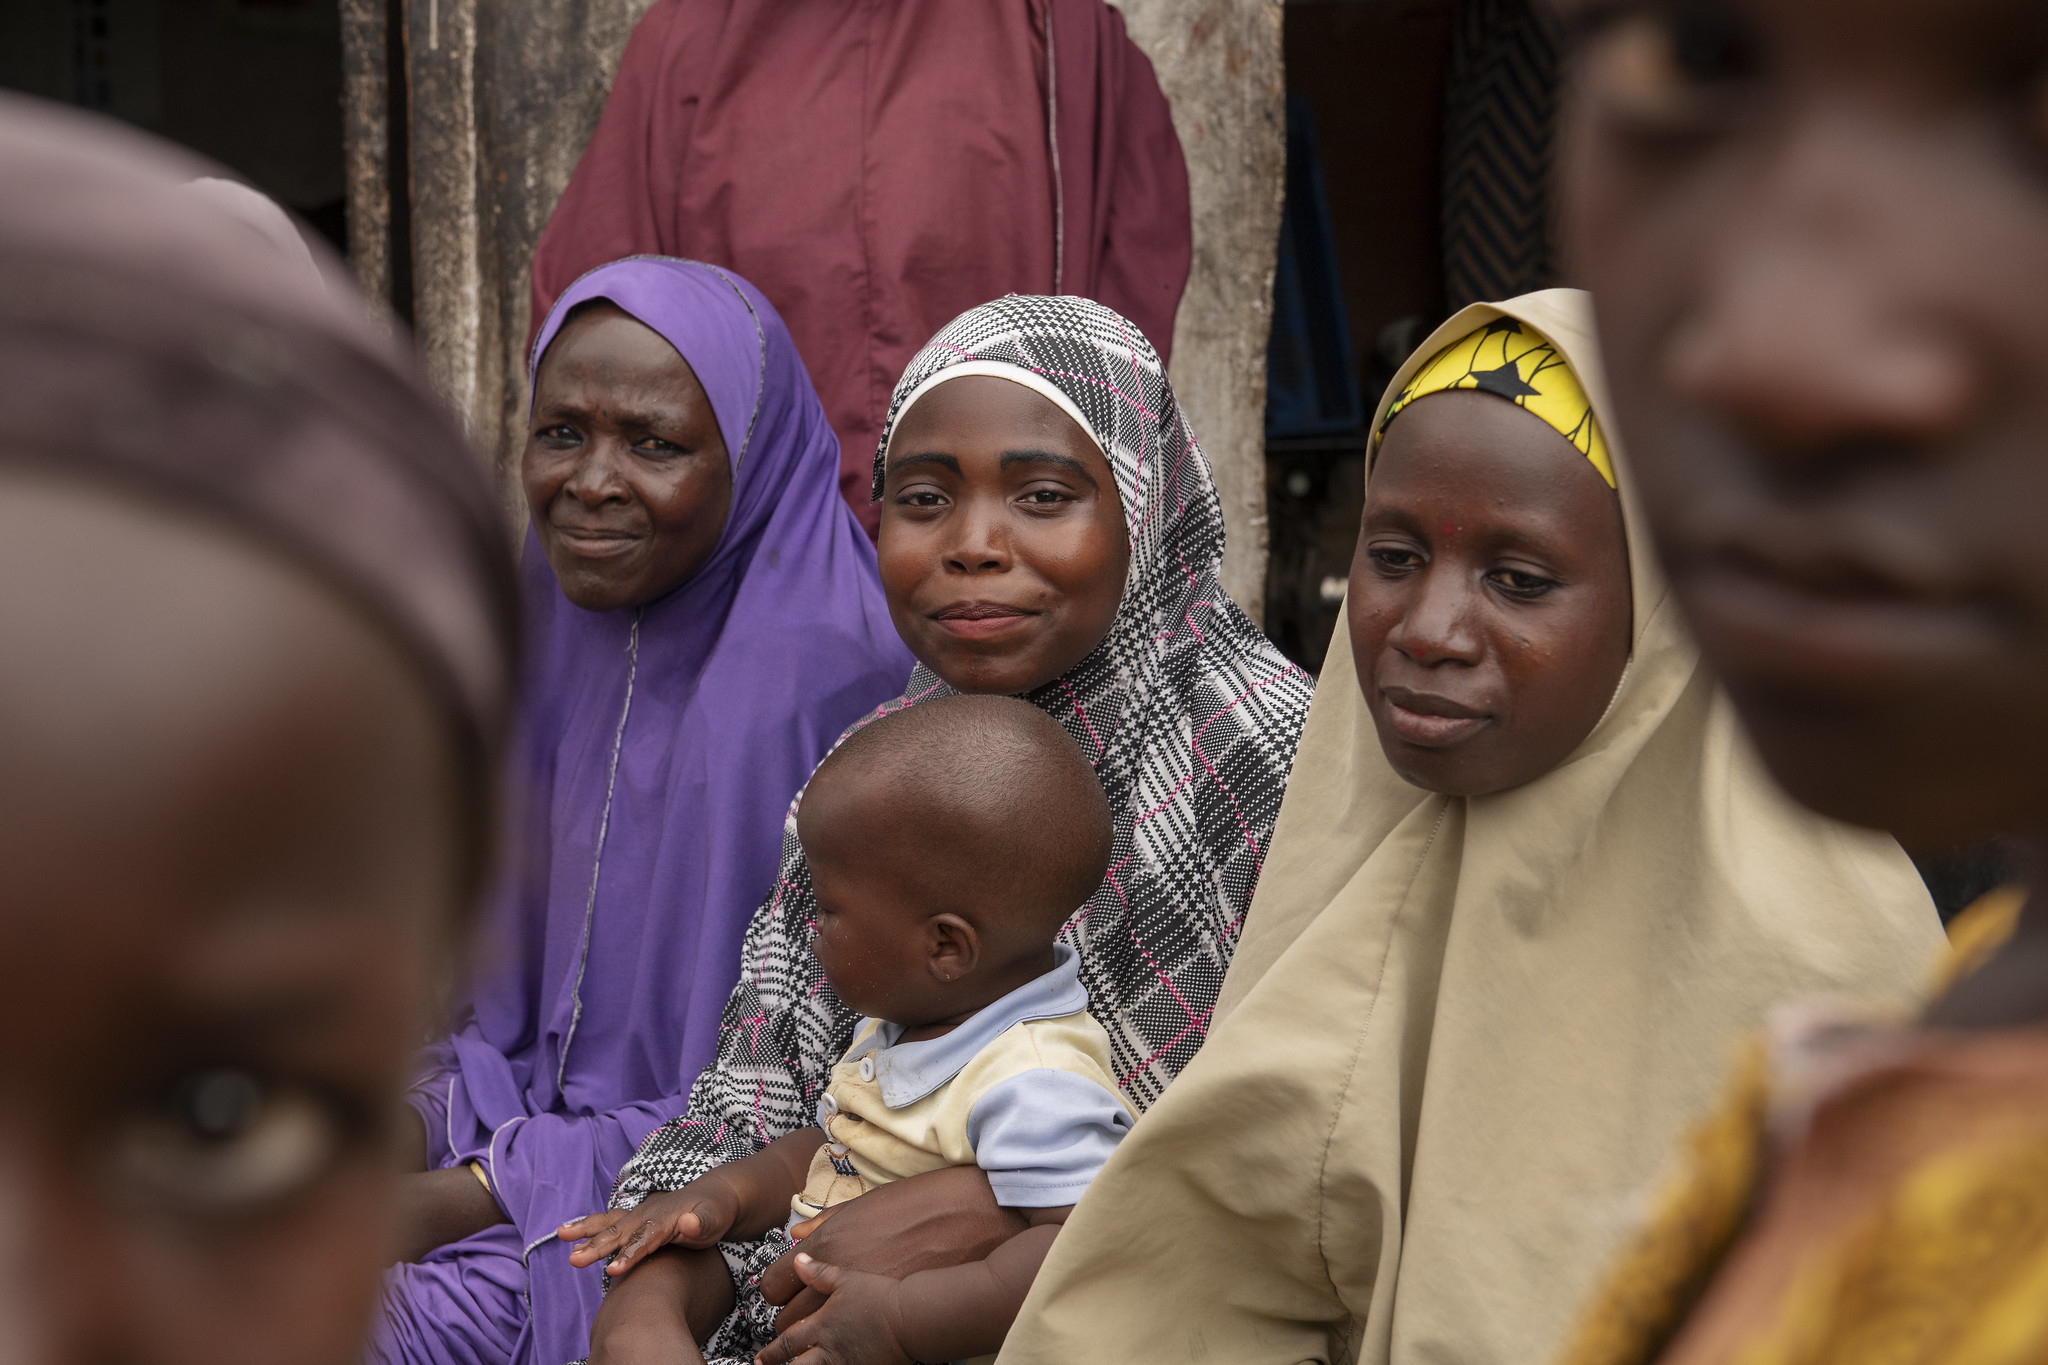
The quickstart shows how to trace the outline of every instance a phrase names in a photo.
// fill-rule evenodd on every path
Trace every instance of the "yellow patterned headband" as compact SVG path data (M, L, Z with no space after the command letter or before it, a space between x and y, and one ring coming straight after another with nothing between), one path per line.
M1378 433L1382 438L1394 417L1419 398L1454 389L1475 389L1504 397L1540 418L1584 454L1611 488L1617 484L1607 444L1584 388L1563 355L1545 338L1514 318L1501 317L1439 353L1419 370L1388 411Z

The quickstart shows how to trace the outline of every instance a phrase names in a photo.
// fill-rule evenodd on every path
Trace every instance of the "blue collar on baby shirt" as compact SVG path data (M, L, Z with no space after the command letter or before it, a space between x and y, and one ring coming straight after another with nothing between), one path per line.
M905 1045L892 1042L906 1030L887 1021L863 1020L876 1026L860 1051L847 1054L847 1061L873 1053L883 1102L893 1110L919 1101L955 1077L969 1062L1002 1033L1020 1023L1066 1016L1088 1008L1088 992L1079 980L1077 952L1065 943L1054 943L1055 968L994 1001L942 1036Z

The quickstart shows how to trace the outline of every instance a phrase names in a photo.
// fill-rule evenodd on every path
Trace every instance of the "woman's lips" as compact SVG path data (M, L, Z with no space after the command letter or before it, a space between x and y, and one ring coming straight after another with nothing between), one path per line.
M557 526L553 528L556 537L565 547L580 558L591 559L602 559L618 557L629 552L638 545L640 537L618 532L580 530Z
M1762 681L1807 690L1858 693L1922 685L1945 674L1995 666L2009 628L1996 608L1960 597L1930 598L1896 590L1833 591L1744 566L1712 562L1688 567L1677 577L1689 616L1720 670L1733 681Z
M930 614L929 619L960 639L984 640L1001 634L1016 627L1037 613L1012 605L978 601L950 605Z
M1460 743L1487 725L1491 718L1484 713L1442 697L1391 687L1382 689L1388 723L1400 738L1419 747L1444 748Z

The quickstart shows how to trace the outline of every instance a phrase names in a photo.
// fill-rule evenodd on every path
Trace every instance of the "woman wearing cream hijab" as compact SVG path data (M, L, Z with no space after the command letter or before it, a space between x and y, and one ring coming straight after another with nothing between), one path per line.
M1586 297L1563 289L1464 310L1431 337L1393 383L1379 423L1449 391L1478 389L1525 408L1472 413L1484 422L1541 421L1576 447L1608 487L1565 458L1575 497L1618 498L1630 595L1615 607L1612 661L1554 658L1538 666L1600 676L1562 744L1507 789L1491 789L1431 743L1465 724L1451 707L1382 683L1368 705L1351 645L1376 627L1359 619L1361 586L1387 556L1374 548L1372 487L1346 630L1335 636L1257 895L1205 1048L1122 1146L1064 1228L1003 1351L1004 1365L1140 1360L1441 1362L1494 1365L1546 1359L1687 1121L1708 1102L1737 1044L1778 1000L1820 992L1905 1003L1943 952L1937 917L1908 860L1892 841L1827 822L1794 806L1765 778L1680 625L1632 504L1625 463L1610 445ZM1508 567L1495 591L1535 591L1541 580ZM1415 531L1453 539L1462 528L1448 518ZM1465 498L1499 504L1493 488L1465 486ZM1383 748L1372 705L1396 736ZM1447 461L1403 452L1415 468Z

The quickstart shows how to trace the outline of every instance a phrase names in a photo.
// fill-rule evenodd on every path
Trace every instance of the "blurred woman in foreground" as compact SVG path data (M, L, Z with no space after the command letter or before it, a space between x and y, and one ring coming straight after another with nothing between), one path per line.
M330 265L324 279L277 253L248 250L246 227L182 186L209 169L136 134L20 99L0 108L0 559L0 1025L11 1044L0 1057L0 1311L11 1360L340 1363L354 1360L392 1237L397 1095L490 848L493 774L509 700L515 600L510 558L487 475L399 351Z
M1583 71L1566 199L1572 250L1600 302L1619 423L1635 457L1646 510L1688 621L1778 780L1812 808L1931 846L2006 831L2023 838L2035 879L2048 846L2048 459L2048 362L2040 322L2048 302L2047 35L2039 6L2010 0L1883 0L1848 10L1832 0L1776 0L1751 7L1576 4ZM1809 1010L1784 1016L1693 1145L1638 1245L1590 1307L1570 1361L1871 1361L1986 1364L2048 1359L2048 911L2008 894L1956 924L1959 948L2004 942L1914 1023Z

